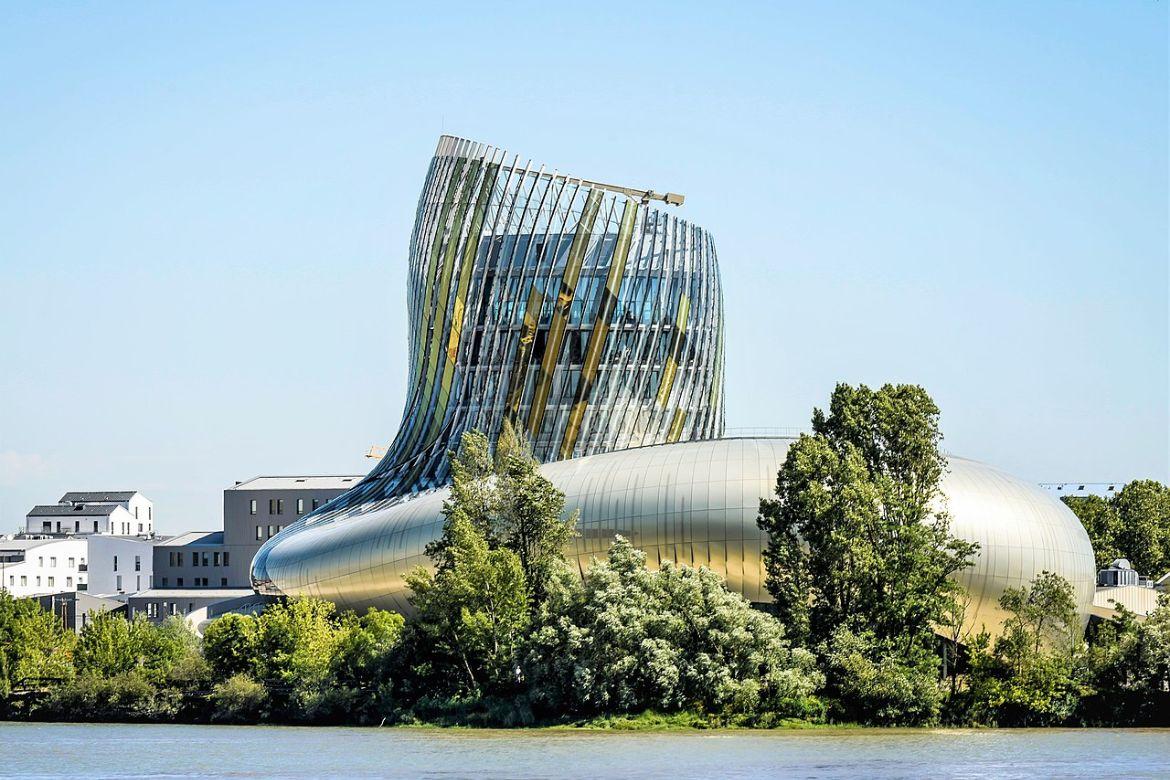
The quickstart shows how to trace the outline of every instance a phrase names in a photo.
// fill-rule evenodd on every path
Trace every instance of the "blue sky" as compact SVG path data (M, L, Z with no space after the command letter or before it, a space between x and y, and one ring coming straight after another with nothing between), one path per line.
M578 176L686 193L684 213L716 236L728 312L727 425L801 427L838 382L917 382L942 406L946 448L1036 481L1168 478L1167 2L1127 2L443 4L441 9L383 3L3 4L0 14L0 531L17 527L28 508L70 489L139 489L155 500L161 531L219 527L223 487L258 474L362 472L366 447L391 440L401 415L406 371L405 254L418 193L437 137L445 131L495 144Z

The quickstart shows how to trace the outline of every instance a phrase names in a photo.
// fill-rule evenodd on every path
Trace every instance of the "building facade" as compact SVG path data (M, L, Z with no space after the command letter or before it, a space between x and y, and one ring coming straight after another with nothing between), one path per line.
M191 531L157 542L153 549L153 581L151 589L136 595L131 601L131 612L160 620L170 615L187 615L225 601L245 598L253 593L250 574L251 560L264 543L293 522L322 507L360 482L363 475L333 476L263 476L236 483L223 491L223 529L215 531Z
M138 491L116 491L112 492L66 492L56 504L35 506L26 516L25 533L32 534L78 535L87 534L150 537L154 536L153 503Z
M708 233L650 204L657 197L676 204L681 198L551 174L479 144L443 137L429 169L410 246L410 399L397 437L378 466L354 489L267 540L252 562L252 580L261 593L319 596L356 609L368 605L410 611L403 575L416 565L430 566L424 546L441 535L448 453L464 430L481 429L493 443L508 420L529 437L544 474L566 494L566 506L581 511L580 535L570 552L581 567L604 552L619 532L647 551L650 566L665 560L708 566L751 601L766 601L761 554L766 541L756 524L760 498L770 495L791 439L762 437L723 439L723 310L714 245ZM954 458L944 487L955 535L981 543L979 559L962 577L972 595L968 627L998 629L998 595L1046 570L1060 572L1073 583L1082 615L1087 617L1094 590L1093 550L1077 518L1054 497L985 465Z
M149 588L153 571L153 547L149 540L98 533L79 536L28 536L11 539L0 539L0 586L17 598L80 591L97 596L111 596L131 593Z

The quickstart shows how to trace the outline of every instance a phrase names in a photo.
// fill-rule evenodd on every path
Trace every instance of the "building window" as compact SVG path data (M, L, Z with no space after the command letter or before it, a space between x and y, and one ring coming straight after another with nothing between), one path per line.
M263 526L257 525L256 528L256 540L263 540Z
M51 556L50 559L50 567L55 568L57 564L57 560L55 556Z
M283 514L283 499L277 499L277 515Z
M99 521L95 520L94 522L93 520L93 531L94 533L98 533L99 529Z
M152 521L152 507L148 507L148 521Z
M258 511L258 503L256 499L252 499L249 503L249 515L256 515Z
M314 510L318 508L319 504L319 499L315 498L312 499L311 508Z
M270 498L268 502L268 514L271 515L276 513L275 509L276 505L275 499Z
M75 558L73 557L69 557L68 560L68 567L72 569L73 568L75 568Z
M303 514L304 510L305 502L303 498L297 498L297 508L296 510L298 515Z
M122 576L117 574L116 579L116 590L121 593L123 589L122 582Z
M192 552L192 564L191 562L192 567L199 567L199 556L198 552Z
M169 583L168 582L169 578L164 576L164 577L160 578L162 579L162 585L163 587L167 587Z
M202 552L202 558L201 565L206 568L209 564L209 556L207 552Z
M20 578L20 582L21 586L27 586L27 576L23 574Z
M175 552L171 550L168 554L168 565L174 568L175 564Z
M141 571L141 556L137 555L135 557L135 572Z
M51 576L50 575L47 579L47 584L50 588L55 586L55 577Z
M220 581L221 585L221 587L226 587L227 585L227 579L226 577L222 577Z
M80 521L75 521L74 526L75 524L74 530L75 532L79 532Z
M38 588L41 584L41 578L40 576L36 576L36 585Z
M134 516L137 520L139 516L139 508L136 506L134 509Z
M184 585L184 578L178 576L177 581L177 587L182 588Z
M116 555L114 556L113 557L113 569L116 573L118 570L118 556Z
M223 566L229 566L229 552L224 550L223 555Z
M143 524L138 522L137 526L137 530L139 534L143 533Z
M158 606L157 602L148 602L147 607L147 614L149 618L157 618L158 614Z
M66 587L72 587L73 585L73 579L71 576L67 576L66 579Z
M38 567L44 568L44 560L43 556L38 556Z
M217 551L213 553L213 565L217 567L221 566L221 553Z
M267 532L268 538L271 538L275 533L275 525L269 524Z
M140 575L136 575L136 586L135 588L136 592L141 591L141 577Z

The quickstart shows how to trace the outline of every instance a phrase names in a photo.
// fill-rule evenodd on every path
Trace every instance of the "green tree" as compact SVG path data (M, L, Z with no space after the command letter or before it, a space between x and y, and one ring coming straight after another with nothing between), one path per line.
M1130 561L1136 570L1143 574L1158 577L1170 570L1170 488L1154 480L1138 480L1128 483L1116 496L1114 501L1120 520L1116 536L1116 545Z
M518 555L509 549L491 549L483 535L457 506L448 515L441 555L442 563L434 574L420 567L406 577L413 592L411 599L416 611L412 624L412 648L425 650L429 660L423 673L436 683L454 694L477 696L497 694L515 689L519 681L519 654L529 621L528 603L529 593Z
M31 599L15 599L6 591L0 590L0 697L7 697L14 687L28 685L42 686L71 679L74 673L72 656L76 636L66 629L58 618Z
M720 577L706 568L697 569L665 562L658 572L645 568L645 554L619 536L611 547L606 562L594 562L580 584L572 573L564 570L552 580L549 599L541 613L528 658L532 698L546 711L556 714L630 713L650 709L666 712L694 710L725 715L744 714L760 717L817 716L821 707L813 695L823 680L809 651L789 648L779 621L752 608L742 596L728 591Z
M1099 627L1089 648L1087 659L1092 694L1081 701L1080 721L1092 725L1141 725L1170 726L1170 596L1163 595L1158 607L1143 620L1121 607L1115 619Z
M1124 556L1117 546L1117 539L1121 524L1121 519L1113 502L1100 496L1065 496L1061 499L1079 518L1089 537L1095 554L1097 569L1105 568L1114 560Z
M1118 557L1128 559L1135 569L1143 575L1158 577L1170 570L1170 488L1154 480L1138 480L1129 483L1110 500L1096 496L1066 497L1062 499L1083 523L1095 551L1098 568L1103 568Z
M1080 626L1071 584L1058 574L1043 571L1025 588L1007 588L1000 598L999 605L1009 616L994 644L985 632L971 646L967 697L969 718L979 722L1002 725L1051 725L1069 721L1076 708L1082 691L1078 677L1078 651L1080 644Z
M450 496L444 505L445 533L427 547L427 552L439 570L451 566L451 559L445 550L449 543L452 518L457 516L469 522L487 541L489 548L501 547L512 551L517 555L531 595L533 612L543 599L552 567L564 558L564 550L575 534L577 512L565 514L565 495L539 472L539 463L533 456L527 440L517 433L509 421L505 421L493 458L487 437L477 431L468 431L462 435L458 452L451 454L453 480Z
M314 720L330 707L332 692L332 665L341 637L333 603L319 599L297 598L269 606L258 618L255 641L256 655L255 678L267 687L274 710L279 716L296 720Z
M257 642L259 629L257 619L249 615L235 614L229 613L213 621L206 627L203 637L203 653L211 668L214 677L218 680L225 680L238 675L256 674L259 657Z
M791 446L777 477L776 498L761 500L759 524L771 537L765 556L767 583L776 611L794 638L855 665L857 653L870 653L866 661L877 671L898 669L898 674L916 676L912 688L939 677L939 658L934 651L936 626L951 623L962 592L952 576L970 565L978 546L952 537L940 486L947 462L940 451L939 409L920 386L887 385L878 390L841 384L834 390L828 412L814 410L812 435L803 435ZM840 709L864 720L930 720L938 710L935 706L897 711L896 701L868 695L851 703L839 701ZM848 686L847 665L827 664L829 694L839 699L856 694Z

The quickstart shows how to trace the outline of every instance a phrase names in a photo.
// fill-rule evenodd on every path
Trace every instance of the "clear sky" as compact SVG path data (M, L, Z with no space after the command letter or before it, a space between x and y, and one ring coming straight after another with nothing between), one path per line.
M444 131L494 144L579 176L686 194L683 212L716 236L727 307L727 425L801 427L838 382L920 382L941 404L947 448L1040 482L1168 477L1168 251L1167 2L1048 3L457 3L216 3L0 4L0 530L13 530L34 503L54 502L64 490L139 489L155 501L160 531L219 528L223 487L258 474L359 473L372 466L362 452L392 438L401 415L406 374L405 255L418 194L437 136Z

